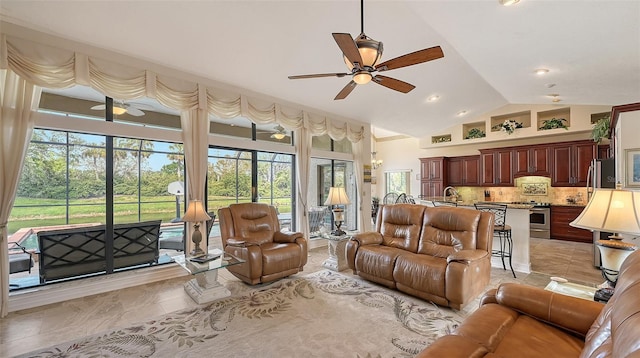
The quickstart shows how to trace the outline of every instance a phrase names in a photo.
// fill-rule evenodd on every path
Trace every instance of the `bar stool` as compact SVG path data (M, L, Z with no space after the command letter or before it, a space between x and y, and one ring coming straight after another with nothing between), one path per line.
M492 203L474 203L476 209L482 211L489 212L494 214L494 236L498 236L500 245L499 250L492 250L492 255L501 258L504 270L505 268L506 271L505 258L507 258L514 278L516 278L515 272L512 266L512 250L513 246L512 237L512 230L510 226L506 224L506 218L507 206L506 204Z

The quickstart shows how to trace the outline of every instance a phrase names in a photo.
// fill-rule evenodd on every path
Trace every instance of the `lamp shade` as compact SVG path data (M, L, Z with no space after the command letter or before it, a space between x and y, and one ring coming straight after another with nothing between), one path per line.
M331 187L329 193L328 197L324 203L324 205L343 205L350 204L349 198L346 194L345 188L341 187Z
M199 200L190 200L187 210L183 217L180 219L184 222L200 222L212 219L207 213L204 208L203 203Z
M640 218L638 214L640 213L640 192L618 189L595 189L591 199L583 211L575 220L570 223L571 226L590 230L636 235L640 234Z

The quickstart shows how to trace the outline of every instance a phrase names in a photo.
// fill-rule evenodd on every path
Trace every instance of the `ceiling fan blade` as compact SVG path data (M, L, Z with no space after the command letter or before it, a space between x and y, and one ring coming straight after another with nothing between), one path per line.
M340 100L346 98L353 90L357 85L352 79L336 96L333 100Z
M352 64L356 62L362 67L362 59L360 53L356 44L350 34L346 33L332 33L335 40L342 52Z
M374 82L381 85L386 87L403 93L407 93L414 89L415 86L400 80L393 78L381 75L377 75L371 80Z
M340 78L345 76L349 74L347 73L325 73L323 74L316 74L300 75L288 76L289 79L303 79L310 78L329 77L338 77Z
M130 106L127 108L126 109L128 114L132 116L143 116L145 113L141 110L137 108Z
M101 105L96 105L90 108L93 110L104 110L106 109L106 105L104 104L99 104Z
M443 51L440 46L433 47L406 54L384 62L376 66L377 71L383 71L395 69L413 65L437 59L444 57Z

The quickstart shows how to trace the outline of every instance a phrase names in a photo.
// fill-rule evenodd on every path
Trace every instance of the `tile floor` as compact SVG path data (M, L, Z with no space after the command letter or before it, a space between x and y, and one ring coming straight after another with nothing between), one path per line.
M191 277L183 277L68 301L61 303L10 313L6 318L0 320L0 356L6 357L24 353L80 337L119 327L125 326L196 305L184 291L182 284ZM550 240L532 239L531 246L532 266L534 272L530 274L517 273L518 278L514 279L509 271L493 268L490 287L494 287L503 282L519 282L539 287L545 287L551 276L561 276L584 283L599 284L603 281L598 270L591 265L591 245ZM326 247L310 250L309 260L303 275L323 269L322 263L327 257ZM239 281L225 270L220 270L219 279L222 283L235 284ZM464 307L462 313L467 314L473 311L477 306L479 298ZM341 273L350 275L352 271L346 270Z

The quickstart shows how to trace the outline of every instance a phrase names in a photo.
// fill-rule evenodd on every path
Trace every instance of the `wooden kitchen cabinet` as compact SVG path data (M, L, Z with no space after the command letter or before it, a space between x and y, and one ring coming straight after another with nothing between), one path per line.
M508 148L508 149L501 148L499 149L481 150L480 161L480 185L487 186L512 186L514 182L512 159L512 149Z
M421 166L421 195L425 197L442 196L445 182L447 182L447 174L446 157L434 157L432 158L420 158Z
M447 174L448 180L447 185L456 186L476 186L480 185L480 156L477 155L473 156L466 156L447 158Z
M569 223L576 219L583 210L584 206L561 206L551 205L551 238L560 240L593 243L593 235L591 231L570 226Z
M444 175L444 167L445 157L435 157L433 158L421 158L421 180L445 180Z
M595 143L591 141L579 141L581 142L563 143L552 146L553 165L552 176L552 186L562 186L566 187L577 186L586 186L589 167L592 161L597 156L597 148Z
M514 177L527 176L533 175L536 176L551 176L552 166L552 160L551 148L547 146L528 146L526 147L518 147L513 150L513 173Z
M421 195L424 197L438 197L443 196L444 185L442 181L421 181Z

